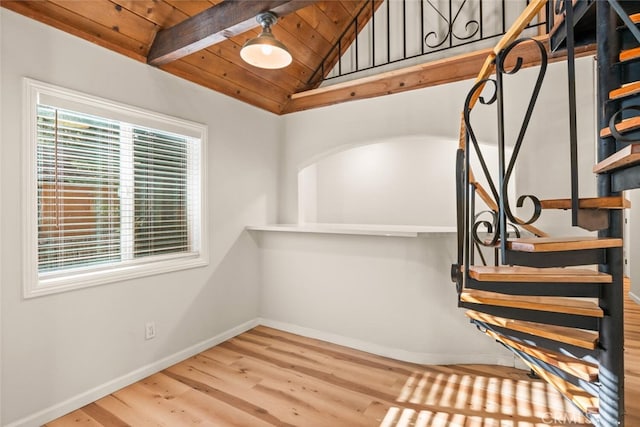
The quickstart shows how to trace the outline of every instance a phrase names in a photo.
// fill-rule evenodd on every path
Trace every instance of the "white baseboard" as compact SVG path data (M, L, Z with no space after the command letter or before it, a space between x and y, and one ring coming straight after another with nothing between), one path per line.
M513 367L516 359L510 352L486 354L471 353L461 354L421 353L404 350L356 339L284 322L263 318L258 318L259 324L303 336L321 340L378 355L412 363L434 365L457 364L489 364ZM500 345L495 347L500 350Z
M640 304L640 297L632 292L630 290L629 293L628 293L631 299L635 301L636 303Z
M65 401L7 425L4 427L38 427L52 420L64 415L99 399L124 387L138 381L201 352L248 330L260 324L258 319L253 319L185 349L136 370L71 398Z

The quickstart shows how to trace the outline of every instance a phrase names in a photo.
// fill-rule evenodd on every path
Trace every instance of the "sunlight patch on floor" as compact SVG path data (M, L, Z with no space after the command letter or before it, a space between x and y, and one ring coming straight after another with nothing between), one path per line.
M561 426L584 427L591 425L573 405L567 401L550 385L542 381L530 379L514 379L470 374L466 375L415 371L406 381L396 400L397 404L389 409L379 427L540 427Z

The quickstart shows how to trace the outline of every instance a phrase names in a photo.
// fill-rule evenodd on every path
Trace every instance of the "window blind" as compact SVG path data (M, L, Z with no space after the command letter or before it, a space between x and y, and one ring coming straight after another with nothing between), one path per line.
M37 138L38 272L44 274L79 268L109 266L160 255L189 253L197 249L192 246L193 199L197 180L191 176L198 152L192 146L190 137L138 126L119 121L45 105L37 105Z

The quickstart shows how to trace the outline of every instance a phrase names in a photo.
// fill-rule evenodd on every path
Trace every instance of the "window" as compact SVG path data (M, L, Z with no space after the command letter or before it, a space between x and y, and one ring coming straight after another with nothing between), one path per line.
M25 182L27 222L25 264L25 296L29 297L153 274L206 265L207 259L203 222L202 163L206 130L204 126L130 107L27 79L25 89L28 144L25 157L29 174Z

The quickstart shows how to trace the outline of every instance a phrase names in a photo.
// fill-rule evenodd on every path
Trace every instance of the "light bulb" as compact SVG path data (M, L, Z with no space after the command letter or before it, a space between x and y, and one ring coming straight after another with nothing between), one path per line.
M261 50L264 55L268 55L267 56L272 54L273 50L272 46L266 44L261 46Z

